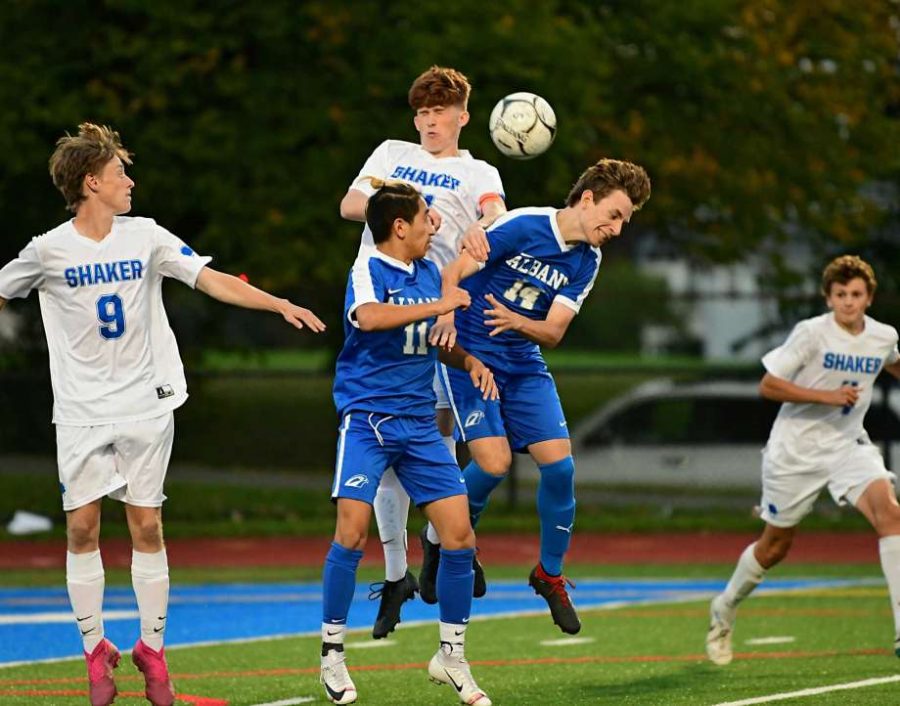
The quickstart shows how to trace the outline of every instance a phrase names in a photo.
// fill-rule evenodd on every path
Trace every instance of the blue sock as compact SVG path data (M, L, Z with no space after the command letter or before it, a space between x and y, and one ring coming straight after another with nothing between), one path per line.
M332 542L324 564L323 575L323 622L338 625L345 624L355 589L357 567L363 555L363 551L347 549L336 542Z
M447 550L440 548L440 562L437 575L436 589L440 611L440 620L445 623L460 624L466 624L470 615L474 577L473 565L474 549Z
M502 481L506 476L495 476L484 471L473 459L463 470L468 496L470 517L473 528L476 526L481 514L487 506L490 494Z
M537 507L541 523L541 541L540 560L544 570L547 574L555 576L562 574L562 562L570 544L572 528L575 514L574 477L575 470L573 458L569 456L557 462L545 465L539 465L540 479L537 496Z

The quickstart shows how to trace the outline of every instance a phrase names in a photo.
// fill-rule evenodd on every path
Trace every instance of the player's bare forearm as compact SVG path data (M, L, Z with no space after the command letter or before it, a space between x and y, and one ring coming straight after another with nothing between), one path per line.
M826 390L803 387L767 372L761 380L759 387L760 395L775 402L808 403L823 404L833 406L845 406L855 404L861 388L846 385L836 390Z
M370 302L360 306L355 310L354 315L361 331L380 331L394 329L445 313L439 308L438 302L421 303L407 306L375 302Z
M485 230L496 221L499 217L507 212L505 202L499 196L498 197L487 200L482 203L482 215L478 220L479 223Z
M446 365L462 370L469 373L473 386L480 390L484 399L499 399L499 392L492 371L485 366L478 358L464 350L459 344L455 344L450 350L442 349L438 351L439 360Z
M326 326L309 310L298 306L286 299L279 298L253 286L234 276L204 267L196 281L196 288L213 298L224 303L245 308L279 313L290 323L298 328L308 327L315 332L322 332Z
M5 306L7 302L7 300L1 297L0 298L0 310L2 310Z
M356 189L350 189L343 198L340 204L340 214L343 219L359 222L365 222L365 213L368 197L365 193Z
M493 295L489 293L486 297L490 307L484 311L485 319L485 324L491 328L490 336L494 336L506 331L513 331L542 347L555 348L562 340L575 314L573 310L559 303L553 303L545 320L534 320L521 315L511 310Z
M457 287L462 280L470 276L478 271L480 267L479 263L470 255L466 252L462 252L454 261L446 265L442 271L442 291L446 292L448 289Z
M498 218L506 212L505 204L498 194L482 203L482 214L480 218L469 226L461 237L459 251L469 253L477 262L486 262L490 252L490 245L486 235L486 230Z

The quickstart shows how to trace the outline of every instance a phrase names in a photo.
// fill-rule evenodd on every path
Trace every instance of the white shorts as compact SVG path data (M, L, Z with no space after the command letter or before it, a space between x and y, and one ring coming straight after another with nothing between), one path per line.
M60 486L64 511L74 510L105 496L136 506L149 507L160 507L166 498L163 489L174 437L174 414L169 412L161 416L145 420L85 427L57 425L57 451Z
M811 510L822 489L827 487L834 501L839 505L851 504L855 506L861 496L873 481L885 478L895 482L897 477L886 469L879 449L871 443L857 443L815 465L801 471L773 461L767 448L763 450L761 516L764 521L774 526L785 528L796 526Z

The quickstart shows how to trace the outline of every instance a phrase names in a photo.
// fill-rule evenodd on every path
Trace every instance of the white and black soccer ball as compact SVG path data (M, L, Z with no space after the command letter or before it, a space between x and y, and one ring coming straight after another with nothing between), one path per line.
M518 92L506 96L498 102L492 111L489 121L489 131L495 146L505 155L515 159L528 159L538 156L548 149L555 137L557 126L555 113L549 103L538 95L528 92Z

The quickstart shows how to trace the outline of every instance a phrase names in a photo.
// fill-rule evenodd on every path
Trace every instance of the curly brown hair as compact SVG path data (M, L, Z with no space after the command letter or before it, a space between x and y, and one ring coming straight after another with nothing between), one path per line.
M434 65L417 77L412 84L409 90L408 97L409 105L416 111L423 107L446 106L458 106L465 110L471 90L471 86L466 76L452 68Z
M598 202L614 191L621 190L628 196L632 203L635 211L639 210L650 197L651 187L649 176L643 168L630 162L603 158L582 173L568 195L566 201L567 207L576 205L584 192L590 190L594 196L594 203Z
M823 270L821 287L824 295L828 297L831 292L832 285L836 283L845 285L853 279L858 278L864 280L869 296L873 295L877 287L877 281L872 267L858 256L852 255L843 255L832 260Z
M107 126L100 126L87 122L79 125L78 134L74 136L67 134L58 140L54 151L49 161L49 169L54 185L64 195L67 210L75 212L86 198L83 192L84 178L90 174L97 174L112 159L117 156L126 164L131 164L131 155L123 146L118 133Z

